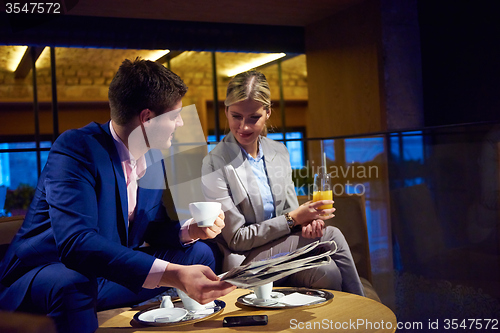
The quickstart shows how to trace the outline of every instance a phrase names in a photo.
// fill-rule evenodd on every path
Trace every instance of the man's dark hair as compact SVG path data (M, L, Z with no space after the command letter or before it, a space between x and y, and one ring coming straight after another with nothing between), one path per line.
M128 123L144 109L148 109L152 111L157 115L162 114L166 109L174 106L186 93L188 89L180 77L162 65L152 61L137 58L133 62L127 59L121 65L118 70L109 87L108 95L111 112L111 119L119 125L123 125Z

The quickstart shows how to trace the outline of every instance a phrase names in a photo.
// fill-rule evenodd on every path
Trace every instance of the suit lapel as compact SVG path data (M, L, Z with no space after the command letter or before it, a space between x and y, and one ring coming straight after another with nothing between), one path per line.
M263 205L259 187L256 179L251 167L250 163L245 159L243 163L239 167L235 169L236 174L239 180L239 183L243 185L245 192L248 197L255 216L255 221L260 219L263 215Z
M128 239L128 208L127 191L126 182L121 162L109 128L110 122L101 125L101 129L109 136L108 145L108 149L110 157L113 167L117 185L118 189L119 198L120 206L122 213L123 221L125 229L126 237L125 239Z
M254 215L254 221L261 218L263 215L263 207L262 200L256 179L254 175L250 164L243 154L239 145L231 133L226 136L225 141L229 149L223 149L227 154L224 159L229 163L224 168L230 184L239 184L241 188L231 187L232 194L234 197L235 203L238 204L244 199L242 195L246 195L249 199ZM230 179L234 177L230 174L234 174L237 179ZM240 193L242 189L244 193Z
M280 162L277 155L276 151L268 144L268 139L263 138L261 141L261 146L263 150L264 156L267 175L269 180L269 184L273 197L275 209L275 214L277 214L277 207L284 202L284 197L283 192L286 187L283 166Z

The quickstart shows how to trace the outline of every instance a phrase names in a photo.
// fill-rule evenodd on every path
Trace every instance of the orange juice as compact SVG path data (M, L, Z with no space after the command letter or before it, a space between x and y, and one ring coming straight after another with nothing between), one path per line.
M322 200L333 200L333 194L332 190L328 190L330 191L314 191L313 194L313 202L316 202ZM333 205L331 204L327 204L329 205L323 205L317 208L320 209L328 209L333 208Z

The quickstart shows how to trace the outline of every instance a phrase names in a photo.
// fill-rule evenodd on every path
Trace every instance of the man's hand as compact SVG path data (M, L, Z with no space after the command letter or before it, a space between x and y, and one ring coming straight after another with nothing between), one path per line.
M187 266L169 263L162 277L160 284L162 286L167 286L180 289L187 293L189 297L202 304L208 303L220 297L225 295L235 289L236 287L224 281L221 281L209 267L201 265L193 265Z
M198 227L196 223L191 223L188 228L189 236L193 239L210 239L214 238L221 233L222 228L224 228L225 224L224 222L225 216L224 212L221 210L212 227Z

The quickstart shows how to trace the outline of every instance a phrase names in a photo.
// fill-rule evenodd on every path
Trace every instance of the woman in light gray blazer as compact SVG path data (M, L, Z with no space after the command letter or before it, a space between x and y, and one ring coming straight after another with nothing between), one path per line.
M338 250L333 256L330 264L296 273L279 283L290 286L334 289L363 295L363 288L356 270L347 242L339 229L331 226L325 226L324 220L331 218L335 209L319 209L320 206L334 203L329 200L309 202L299 206L295 192L288 152L285 146L266 137L266 122L271 114L271 102L269 85L264 75L254 70L236 75L229 83L225 104L225 111L231 132L203 160L202 174L203 192L207 200L221 202L225 215L225 226L217 239L219 247L223 253L223 271L253 261L267 258L279 253L291 251L317 240L335 240Z

